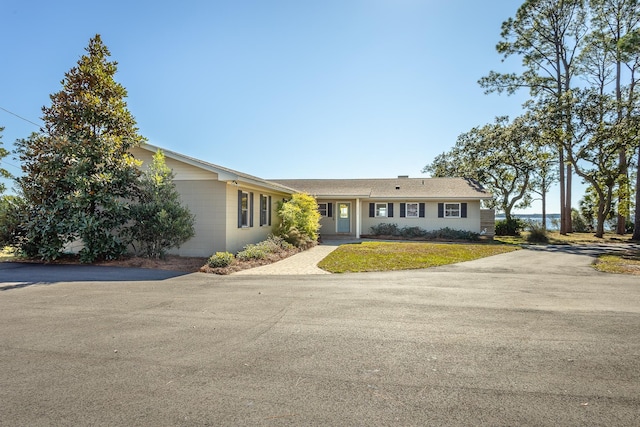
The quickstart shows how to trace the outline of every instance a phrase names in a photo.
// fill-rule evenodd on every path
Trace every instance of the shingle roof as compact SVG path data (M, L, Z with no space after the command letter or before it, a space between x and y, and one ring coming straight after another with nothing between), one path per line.
M491 194L484 189L480 184L473 180L462 178L391 178L389 179L275 179L270 181L304 192L319 198L340 197L353 197L381 199L408 198L433 199L486 199L491 198Z

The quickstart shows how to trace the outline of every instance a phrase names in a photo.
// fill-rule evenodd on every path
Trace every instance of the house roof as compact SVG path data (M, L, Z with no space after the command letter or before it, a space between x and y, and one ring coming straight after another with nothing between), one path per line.
M152 152L160 150L164 153L166 157L203 169L216 174L219 181L232 182L240 182L252 185L256 185L264 187L289 194L296 192L296 190L287 187L274 181L270 181L238 171L194 158L146 143L139 147Z
M479 183L473 180L464 178L411 178L399 177L386 179L276 179L271 181L320 198L351 197L379 199L408 199L412 198L429 199L488 199L492 197Z

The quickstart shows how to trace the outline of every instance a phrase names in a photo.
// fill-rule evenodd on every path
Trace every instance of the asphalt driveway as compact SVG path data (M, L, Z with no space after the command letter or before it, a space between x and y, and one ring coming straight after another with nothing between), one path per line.
M592 254L561 251L525 250L468 263L417 271L339 275L281 276L212 276L199 273L169 277L145 277L144 272L76 271L74 276L31 276L27 266L15 271L0 268L0 312L0 425L537 425L637 425L640 414L640 281L637 277L602 274L591 269Z

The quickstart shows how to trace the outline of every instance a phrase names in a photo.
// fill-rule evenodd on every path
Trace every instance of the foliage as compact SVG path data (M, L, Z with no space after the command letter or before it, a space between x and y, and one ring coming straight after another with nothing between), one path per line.
M481 183L495 197L490 207L495 207L504 212L506 217L511 218L512 209L528 207L531 202L530 193L535 185L542 186L533 180L534 172L543 170L541 163L547 164L549 160L541 155L541 146L539 142L539 132L529 116L515 118L510 124L508 117L497 118L495 123L475 128L459 136L453 149L436 157L432 163L424 167L423 172L427 172L436 177L465 177ZM548 180L552 178L547 173L545 183L548 187Z
M4 127L0 127L0 165L1 163L3 158L7 156L10 153L5 149L3 148L2 137L2 133L4 129ZM0 178L4 178L8 179L11 178L11 174L5 169L1 167L0 168ZM5 183L0 182L0 196L3 194L7 187L3 184Z
M16 180L26 205L23 227L26 231L21 247L28 254L47 260L58 258L65 244L80 239L84 245L80 254L82 262L91 262L99 258L110 259L120 256L126 249L125 233L130 217L129 201L134 199L138 174L137 163L129 151L143 141L136 127L134 118L127 109L125 99L127 95L125 88L113 80L118 66L107 59L111 54L97 34L86 48L87 54L82 56L75 67L65 74L60 91L51 95L51 106L43 108L44 132L17 142L17 152L22 163L23 176Z
M291 199L287 201L279 203L278 211L281 221L277 231L278 235L291 244L297 247L304 248L315 244L318 238L318 234L320 227L320 214L317 209L317 203L314 197L303 193L297 193L292 195Z
M572 220L573 232L591 232L592 228L590 224L584 219L580 212L576 209L572 209Z
M517 218L512 218L510 219L500 220L496 221L495 226L495 234L498 236L516 236L520 235L520 231L524 229L526 225L521 219Z
M528 227L529 231L528 235L526 237L526 241L530 243L548 243L549 241L546 228L540 223L536 222L532 222Z
M131 207L133 225L130 229L131 240L139 247L137 251L149 258L158 258L163 257L168 249L178 247L195 235L194 228L195 217L190 213L189 209L181 204L180 197L173 180L174 174L166 164L163 152L159 150L154 154L152 162L141 177L139 186L138 203Z
M357 244L348 244L342 245L321 261L318 266L323 269L333 273L399 270L426 268L472 260L516 250L518 247L503 245L479 244L443 244L403 242L364 242Z
M290 251L295 247L282 238L277 236L269 236L267 240L254 244L249 244L244 246L242 251L238 252L236 256L237 259L242 261L266 259L270 254L280 254L284 252Z
M400 229L397 224L393 223L381 223L370 227L371 233L372 235L381 236L398 236L401 234Z
M454 240L475 241L479 240L480 234L471 231L463 230L457 230L446 227L441 229L433 231L427 232L423 235L427 239L435 239Z
M446 227L438 230L431 231L427 231L419 227L406 227L400 228L394 223L381 223L370 227L372 236L386 236L403 237L408 239L413 238L422 238L426 240L444 239L449 240L466 240L471 241L479 239L479 234L470 231L462 230L457 230Z
M208 266L212 268L221 268L229 266L233 262L235 258L233 254L228 252L217 252L209 258L207 262Z

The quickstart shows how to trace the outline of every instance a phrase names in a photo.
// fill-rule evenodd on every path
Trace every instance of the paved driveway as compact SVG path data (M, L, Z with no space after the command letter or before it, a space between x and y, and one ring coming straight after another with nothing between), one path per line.
M140 272L130 280L107 270L84 271L84 275L34 280L27 266L0 295L0 425L493 425L636 425L640 416L640 282L637 277L606 275L589 269L590 256L563 252L520 251L485 260L428 270L340 275L274 276L211 276L199 273L172 277L146 277ZM0 269L1 282L12 273Z

